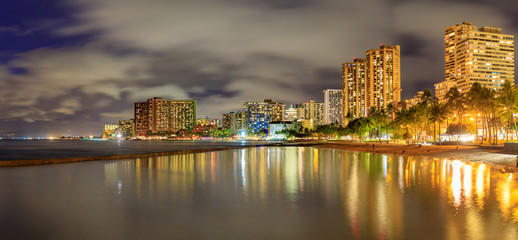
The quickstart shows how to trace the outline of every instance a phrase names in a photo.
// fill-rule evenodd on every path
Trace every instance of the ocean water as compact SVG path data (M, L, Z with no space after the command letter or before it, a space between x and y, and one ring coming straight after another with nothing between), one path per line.
M104 141L82 140L0 140L0 161L9 160L20 160L60 158L87 157L117 155L146 153L179 151L184 150L194 150L220 148L243 146L251 146L262 145L272 143L272 141L179 141Z
M453 239L518 239L518 181L515 175L499 173L482 164L443 159L395 156L311 147L258 147L242 149L157 157L9 168L0 168L0 230L3 239Z

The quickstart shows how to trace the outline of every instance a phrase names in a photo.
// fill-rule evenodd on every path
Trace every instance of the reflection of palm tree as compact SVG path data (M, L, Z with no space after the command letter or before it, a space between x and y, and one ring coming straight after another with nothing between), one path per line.
M463 94L462 95L456 86L455 86L451 88L448 91L445 96L448 101L447 105L448 104L451 108L456 110L458 118L458 122L460 129L458 133L457 140L457 146L459 143L459 135L461 131L462 133L462 124L461 126L462 120L462 115L466 105L466 99Z
M430 114L430 118L429 118L434 124L434 144L435 142L435 135L436 137L435 130L435 125L436 121L438 123L439 131L439 145L441 145L441 140L440 136L441 130L441 122L445 121L447 117L447 112L448 110L445 104L442 104L436 101L434 101L431 106L429 110Z

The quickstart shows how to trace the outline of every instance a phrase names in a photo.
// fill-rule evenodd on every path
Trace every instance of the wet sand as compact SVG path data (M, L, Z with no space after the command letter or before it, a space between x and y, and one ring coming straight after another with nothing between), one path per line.
M444 145L440 146L434 145L405 144L391 143L354 143L335 141L318 147L341 149L355 151L408 156L428 156L438 158L447 158L453 160L459 160L467 162L476 162L489 164L497 168L510 168L514 169L516 165L516 160L518 153L504 152L504 148L503 145L484 145L480 146L476 145L458 145L458 149L456 145Z

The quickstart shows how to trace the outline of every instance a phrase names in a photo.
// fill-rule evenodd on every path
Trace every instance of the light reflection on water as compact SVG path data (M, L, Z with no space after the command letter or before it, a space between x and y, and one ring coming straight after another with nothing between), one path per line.
M369 239L518 239L518 193L517 178L511 174L501 174L483 164L465 163L459 161L350 152L340 150L303 147L270 147L244 149L129 160L81 163L21 168L0 169L0 231L13 238L64 238L85 239L100 238L123 239L155 238L204 239L320 239L324 238Z

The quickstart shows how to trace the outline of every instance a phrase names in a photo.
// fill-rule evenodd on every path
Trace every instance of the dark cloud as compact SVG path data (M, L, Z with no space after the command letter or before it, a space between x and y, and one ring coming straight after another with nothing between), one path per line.
M425 40L422 39L417 36L410 34L402 34L397 37L395 41L399 45L404 47L402 48L401 49L401 54L403 57L408 56L420 56L424 55L424 50L428 44Z

